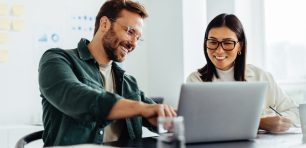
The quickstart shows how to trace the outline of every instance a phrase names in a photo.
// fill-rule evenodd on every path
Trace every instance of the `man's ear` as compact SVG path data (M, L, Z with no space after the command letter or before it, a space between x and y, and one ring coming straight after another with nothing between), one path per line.
M111 25L111 23L109 19L105 16L103 16L102 18L101 16L99 28L102 32L105 32L109 30Z

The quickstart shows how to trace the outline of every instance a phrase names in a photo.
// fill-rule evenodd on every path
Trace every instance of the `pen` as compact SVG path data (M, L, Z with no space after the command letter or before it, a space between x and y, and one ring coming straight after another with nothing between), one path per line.
M280 116L282 116L282 114L280 113L272 107L270 106L268 107L271 109Z
M282 116L282 114L280 113L272 107L270 106L268 107L271 109L280 116ZM295 127L299 127L301 126L294 123L291 124Z

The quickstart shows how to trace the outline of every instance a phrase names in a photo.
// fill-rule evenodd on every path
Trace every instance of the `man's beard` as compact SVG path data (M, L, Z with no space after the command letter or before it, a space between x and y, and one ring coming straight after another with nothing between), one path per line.
M120 55L117 55L121 53L117 52L116 54L117 49L118 50L120 43L124 42L122 40L121 42L119 38L116 34L113 29L113 27L111 27L110 30L108 30L102 39L102 44L105 51L109 59L118 62L122 62L123 60L124 59L120 59Z

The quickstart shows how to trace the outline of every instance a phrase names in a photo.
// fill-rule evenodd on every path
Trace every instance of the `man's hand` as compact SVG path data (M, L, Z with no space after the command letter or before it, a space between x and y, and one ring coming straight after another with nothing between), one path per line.
M120 99L119 101L115 103L106 119L113 120L127 118L133 117L136 116L141 116L145 118L153 125L157 126L157 119L159 116L164 117L174 117L177 115L175 110L171 107L167 105L161 104L147 104L139 101L135 101L126 99Z
M140 110L141 116L147 119L152 125L157 126L157 118L160 117L173 117L177 116L176 111L170 106L163 104L147 104L143 103L141 106Z
M283 132L288 130L292 125L292 124L291 120L285 117L281 116L272 116L270 117L263 117L261 118L259 128L265 130L272 132Z

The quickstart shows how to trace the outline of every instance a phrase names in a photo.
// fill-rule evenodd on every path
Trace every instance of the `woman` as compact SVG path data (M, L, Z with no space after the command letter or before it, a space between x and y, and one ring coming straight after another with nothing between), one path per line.
M208 25L205 33L204 46L204 51L207 64L202 68L195 72L191 73L187 79L187 82L206 82L229 81L266 81L269 85L265 100L265 104L260 123L259 128L265 130L273 132L282 132L287 130L294 124L299 123L297 106L294 101L287 96L276 83L270 74L252 65L246 65L246 50L247 44L245 35L242 24L235 15L224 14L220 14L213 19ZM274 108L283 115L280 116L270 109L269 106Z

